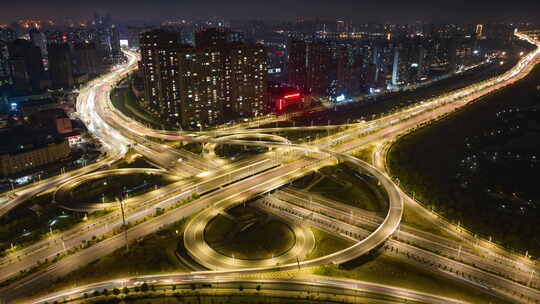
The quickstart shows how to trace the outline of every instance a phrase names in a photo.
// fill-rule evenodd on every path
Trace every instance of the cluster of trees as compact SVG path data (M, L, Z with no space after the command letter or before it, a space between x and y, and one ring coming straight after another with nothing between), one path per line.
M535 68L527 78L505 90L497 92L469 106L465 110L402 138L391 149L389 155L389 167L393 175L399 178L402 187L419 201L456 223L460 223L474 232L486 238L492 238L508 248L523 252L527 250L534 255L540 255L540 228L537 224L540 211L534 204L521 213L511 212L501 206L511 204L512 193L493 195L493 188L502 185L501 179L506 180L505 184L530 183L530 175L516 165L511 168L497 167L497 163L478 171L465 188L461 179L462 171L460 163L464 156L471 153L466 138L481 139L483 134L497 127L496 113L511 106L528 107L537 103L537 84L540 79L540 68Z

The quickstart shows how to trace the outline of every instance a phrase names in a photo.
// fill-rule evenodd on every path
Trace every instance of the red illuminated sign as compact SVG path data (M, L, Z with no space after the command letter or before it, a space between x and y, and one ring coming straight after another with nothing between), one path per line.
M296 94L292 94L286 95L285 94L284 99L293 99L298 98L302 95L299 93L294 93Z

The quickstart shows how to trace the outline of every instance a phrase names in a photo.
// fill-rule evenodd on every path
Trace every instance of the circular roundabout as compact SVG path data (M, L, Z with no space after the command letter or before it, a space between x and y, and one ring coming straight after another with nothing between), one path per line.
M382 245L398 228L403 212L403 202L396 187L390 178L374 167L367 163L350 155L321 148L294 144L285 139L275 141L275 136L269 141L260 142L251 140L258 135L265 136L261 134L241 134L228 136L224 138L204 139L207 143L221 144L263 146L270 148L277 148L286 147L291 150L296 150L308 154L317 154L322 161L333 159L349 164L356 171L374 177L385 191L389 200L389 206L388 211L381 225L364 239L345 249L315 259L305 260L312 247L307 246L308 239L313 237L313 233L302 232L301 218L294 232L296 240L294 247L277 257L254 259L240 259L231 256L218 246L211 246L205 237L207 228L218 215L226 214L226 211L242 204L245 200L245 196L239 195L233 195L215 202L212 207L195 215L185 227L183 242L188 254L194 261L208 269L216 271L249 271L280 270L303 266L313 266L327 264L341 264L354 259L368 253ZM306 169L317 169L311 165L307 165L277 178L268 180L262 183L273 183L272 189L276 189L303 175L299 171L306 172ZM264 194L268 189L258 193L254 188L250 193L252 198ZM241 140L247 136L250 140Z
M231 264L240 267L253 267L259 265L262 260L275 265L295 261L297 256L304 255L312 251L315 245L315 239L311 230L304 225L300 225L292 221L288 221L277 218L254 208L238 206L230 210L215 215L204 229L202 242L207 243L209 247L219 254L219 259L223 259L222 267Z

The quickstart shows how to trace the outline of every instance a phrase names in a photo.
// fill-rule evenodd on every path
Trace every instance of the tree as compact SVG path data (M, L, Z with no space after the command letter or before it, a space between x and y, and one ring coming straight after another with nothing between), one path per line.
M122 290L122 291L124 294L128 294L129 293L129 289L125 286Z
M146 282L142 284L141 287L141 291L143 292L147 292L149 289L149 287L147 283Z
M119 295L120 294L120 290L118 288L114 288L112 292L114 295Z

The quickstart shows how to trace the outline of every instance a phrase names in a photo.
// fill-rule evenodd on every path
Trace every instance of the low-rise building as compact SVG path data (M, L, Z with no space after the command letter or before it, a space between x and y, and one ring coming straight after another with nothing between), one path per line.
M65 159L70 155L71 151L69 143L63 136L59 136L55 134L48 134L43 132L36 134L34 130L27 130L23 127L18 127L2 134L0 146L0 174L4 177L16 174Z

